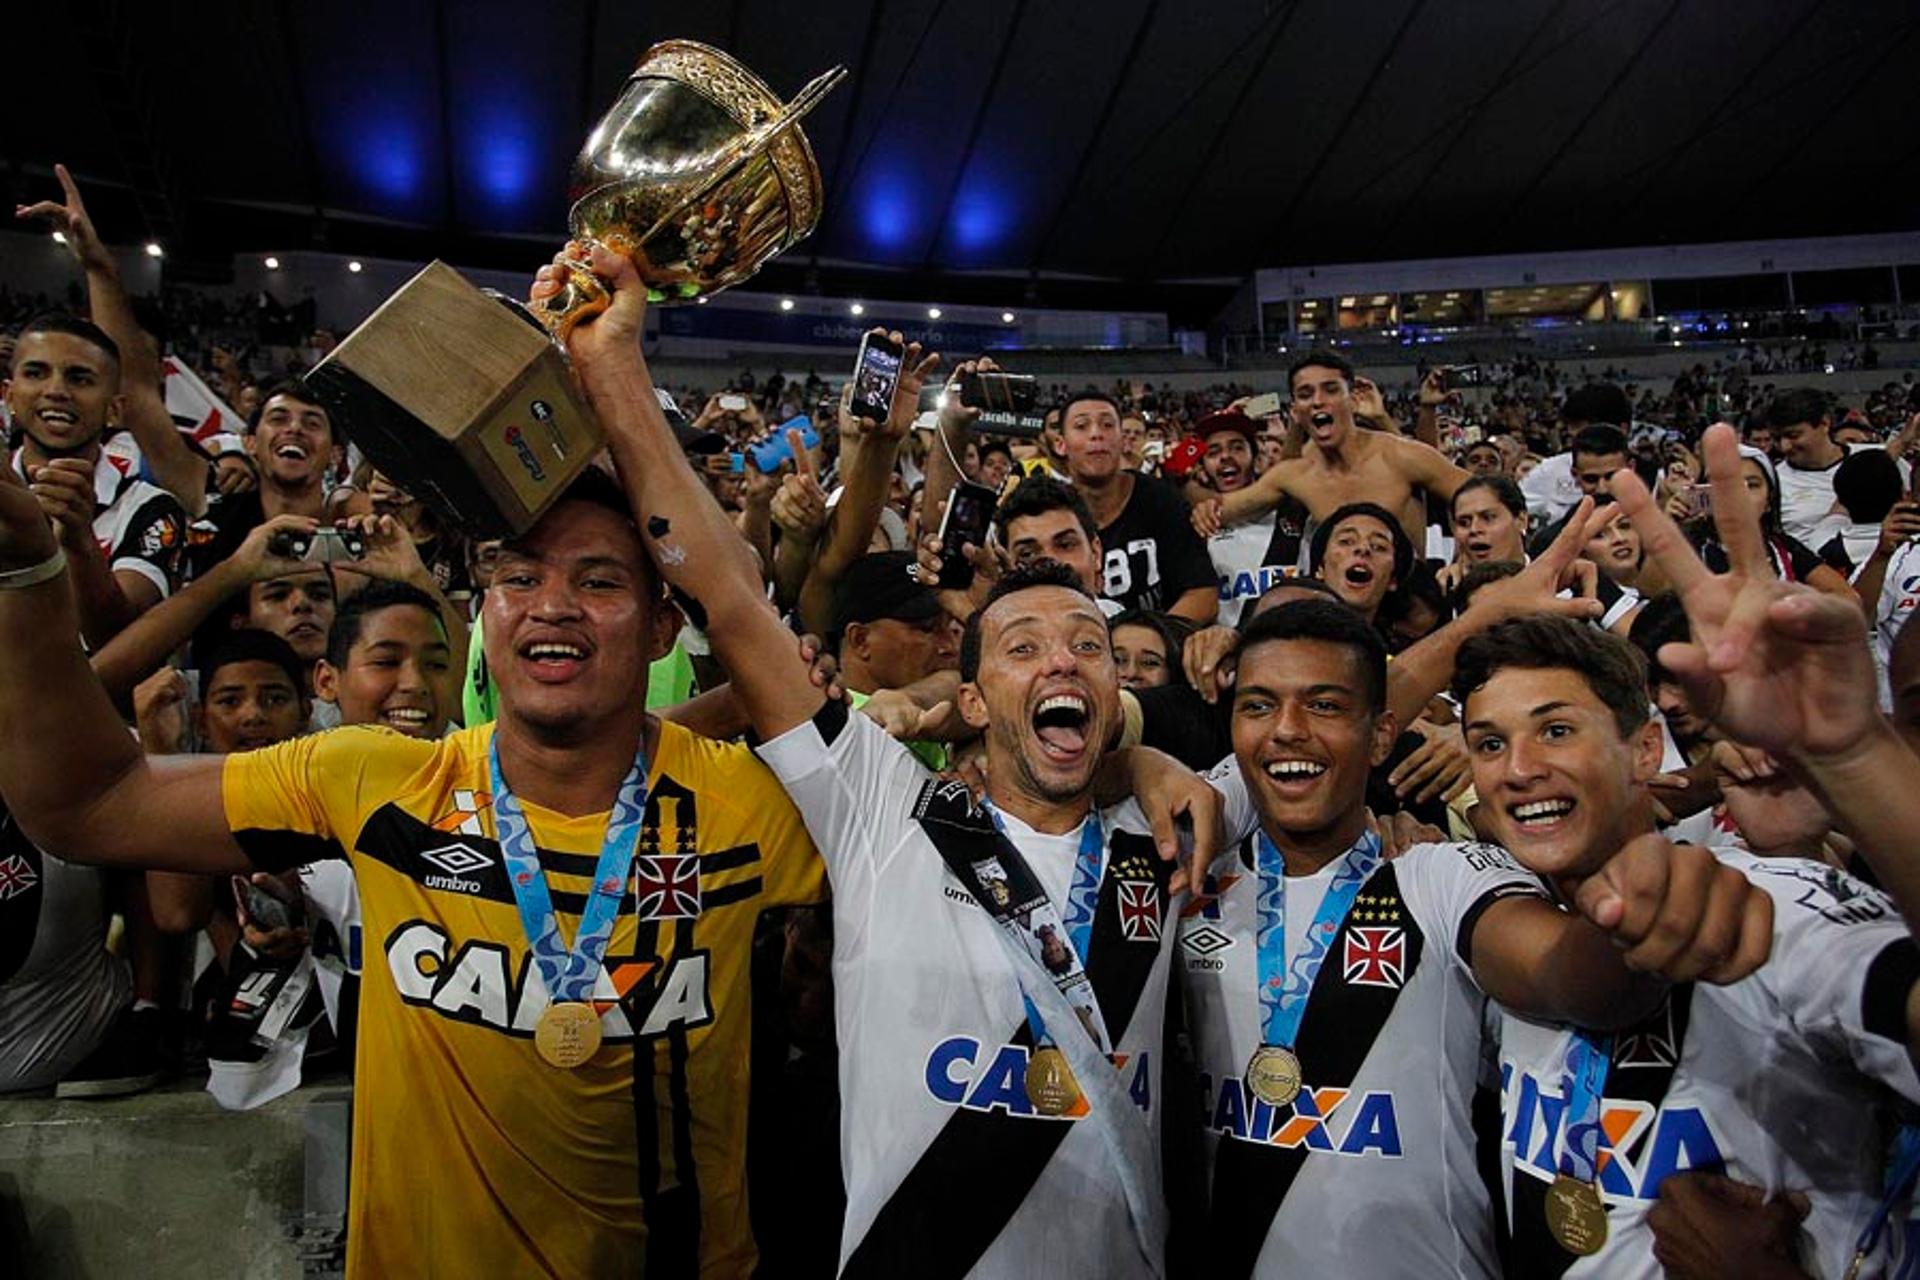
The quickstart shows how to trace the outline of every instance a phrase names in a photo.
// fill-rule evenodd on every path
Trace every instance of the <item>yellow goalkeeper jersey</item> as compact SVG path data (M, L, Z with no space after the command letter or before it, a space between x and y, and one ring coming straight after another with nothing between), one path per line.
M767 908L818 902L826 895L823 867L787 794L746 747L716 743L664 722L651 767L643 830L594 994L604 1046L578 1070L555 1069L536 1054L532 1032L547 1002L495 838L488 792L491 723L428 743L380 728L348 727L228 758L222 782L227 818L242 848L265 871L330 857L350 857L358 880L367 950L359 1008L347 1272L360 1280L408 1276L620 1276L688 1274L746 1276L756 1263L745 1185L750 1034L750 949L757 917ZM523 801L565 940L572 943L593 879L608 816L568 817Z

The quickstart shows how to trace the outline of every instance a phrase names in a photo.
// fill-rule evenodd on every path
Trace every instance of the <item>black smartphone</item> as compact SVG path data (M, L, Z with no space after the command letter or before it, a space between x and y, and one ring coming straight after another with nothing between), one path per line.
M949 499L938 533L941 545L940 562L940 588L945 589L966 589L973 581L973 565L964 556L963 546L985 547L998 496L994 489L961 478L957 483Z
M1001 371L969 373L960 383L961 403L968 407L990 412L1008 412L1019 414L1030 412L1038 398L1038 385L1034 376L1008 373Z
M1482 370L1476 363L1465 365L1447 366L1443 369L1445 386L1449 390L1464 387L1478 387L1482 385Z
M869 333L862 340L853 377L849 412L855 417L884 423L890 413L895 389L899 380L905 349L882 334Z

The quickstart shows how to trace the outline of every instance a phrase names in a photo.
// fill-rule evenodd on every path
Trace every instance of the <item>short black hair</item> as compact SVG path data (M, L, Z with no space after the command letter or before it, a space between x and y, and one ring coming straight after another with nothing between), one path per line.
M1601 382L1587 384L1568 393L1561 409L1561 418L1565 422L1614 424L1621 427L1632 420L1631 403L1623 390L1617 384Z
M1574 437L1571 452L1576 458L1583 454L1588 456L1617 454L1624 455L1629 452L1628 438L1621 427L1608 423L1593 423L1581 429Z
M1489 584L1515 576L1524 570L1525 566L1522 561L1485 561L1470 565L1453 591L1450 604L1456 613L1464 612L1471 600L1474 593Z
M410 584L376 578L360 591L337 605L335 617L328 635L326 659L336 670L345 670L352 649L362 636L368 618L375 613L394 607L410 606L423 609L444 629L444 624L434 599L423 590Z
M1874 524L1882 522L1901 497L1904 487L1898 466L1892 455L1882 448L1861 448L1848 454L1834 471L1833 487L1836 498L1855 524Z
M1384 627L1389 627L1410 615L1415 602L1427 604L1436 614L1440 625L1451 619L1452 609L1448 594L1440 584L1434 563L1424 558L1415 558L1408 573L1382 601L1378 622Z
M1449 501L1448 515L1452 518L1462 495L1477 490L1488 490L1500 504L1516 517L1524 517L1529 513L1525 496L1519 485L1510 476L1503 474L1483 474L1474 476L1460 484Z
M108 356L117 369L122 359L119 345L101 328L89 320L65 311L49 311L40 313L29 319L16 335L19 340L35 334L64 334L78 338L95 346Z
M978 457L984 460L989 453L998 453L1006 455L1011 461L1012 455L1010 443L1005 439L997 437L986 437L978 441L976 446Z
M1658 660L1659 648L1668 643L1685 643L1691 640L1690 624L1678 595L1672 592L1665 592L1648 599L1635 616L1630 627L1628 639L1641 652L1647 663L1649 687L1656 684L1673 682L1674 678Z
M1331 585L1319 578L1298 574L1292 574L1275 581L1244 607L1237 629L1243 633L1258 613L1265 611L1261 603L1274 593L1288 589L1304 590L1348 607ZM1271 608L1282 607L1274 604Z
M307 697L307 668L287 641L275 634L255 628L243 628L227 632L211 647L199 667L202 693L212 687L216 673L224 666L247 662L261 662L279 668L300 697Z
M1398 518L1384 507L1372 502L1355 502L1342 505L1330 514L1315 530L1310 546L1310 563L1315 573L1323 564L1332 535L1341 524L1357 516L1364 516L1382 523L1390 533L1394 548L1394 569L1396 581L1404 581L1414 559L1414 548Z
M1377 715L1386 708L1387 650L1381 635L1357 611L1341 602L1329 600L1304 600L1290 602L1260 614L1244 629L1237 652L1241 662L1254 649L1265 643L1294 640L1313 640L1344 646L1352 650L1362 675L1363 691L1370 714Z
M1090 542L1098 539L1098 528L1084 499L1075 488L1044 473L1034 473L1023 479L1000 503L994 515L995 528L1003 545L1010 541L1009 526L1016 519L1041 515L1057 510L1068 510L1074 514Z
M1831 403L1825 393L1816 388L1796 387L1780 391L1768 403L1764 412L1765 424L1778 431L1797 424L1806 423L1817 426L1831 415Z
M1287 395L1282 399L1291 399L1293 381L1300 370L1309 367L1324 367L1336 370L1351 388L1356 375L1355 367L1349 360L1329 348L1311 350L1290 362L1287 369Z
M1565 670L1576 672L1613 715L1622 739L1630 736L1649 721L1649 704L1646 662L1637 648L1609 632L1579 621L1545 613L1511 619L1465 640L1457 654L1451 690L1454 699L1464 710L1467 700L1502 669Z
M250 435L256 431L270 402L277 397L284 397L299 403L321 409L328 423L330 438L337 443L341 438L341 430L331 406L300 378L282 378L262 388L257 405L246 420L245 433Z
M1089 386L1068 394L1061 400L1058 407L1060 414L1060 426L1064 429L1068 410L1077 403L1089 401L1101 402L1112 408L1117 418L1123 417L1123 411L1114 396L1095 387Z
M990 608L1001 599L1020 591L1040 587L1064 587L1091 599L1075 570L1052 559L1039 559L1027 565L1014 568L996 582L981 605L969 617L964 626L959 655L960 673L963 681L971 682L977 679L981 658L983 618Z

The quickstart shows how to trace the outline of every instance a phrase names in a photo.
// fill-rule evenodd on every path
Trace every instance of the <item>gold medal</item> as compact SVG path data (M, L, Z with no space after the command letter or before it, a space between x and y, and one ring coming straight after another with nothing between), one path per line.
M550 1005L539 1018L535 1033L535 1047L542 1058L552 1066L565 1070L575 1069L590 1060L599 1050L602 1040L600 1017L589 1004L581 1002L561 1002Z
M1028 1099L1039 1114L1053 1118L1067 1114L1081 1099L1081 1089L1063 1053L1056 1047L1050 1045L1033 1050L1030 1054L1024 1081Z
M1246 1083L1253 1094L1260 1100L1276 1107L1290 1104L1302 1088L1302 1068L1297 1056L1290 1050L1281 1046L1263 1045L1252 1056L1245 1070Z
M1584 1257L1597 1253L1605 1243L1608 1231L1606 1211L1595 1183L1578 1180L1563 1173L1556 1177L1545 1195L1545 1216L1550 1233L1558 1244L1571 1254Z

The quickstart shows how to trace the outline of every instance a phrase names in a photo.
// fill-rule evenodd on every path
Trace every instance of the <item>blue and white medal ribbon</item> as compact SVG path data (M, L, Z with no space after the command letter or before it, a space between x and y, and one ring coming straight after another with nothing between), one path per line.
M1258 995L1262 1010L1262 1043L1250 1059L1244 1074L1248 1088L1261 1100L1275 1106L1289 1105L1300 1091L1304 1073L1294 1048L1315 981L1326 957L1359 892L1383 860L1380 837L1371 831L1364 833L1337 870L1304 937L1301 951L1290 968L1285 965L1285 914L1286 880L1283 856L1264 831L1257 836L1256 865L1260 880L1257 907Z
M1577 1256L1589 1256L1598 1251L1608 1238L1606 1211L1597 1187L1599 1145L1602 1131L1600 1110L1614 1045L1613 1036L1599 1036L1574 1027L1564 1059L1562 1085L1566 1114L1561 1152L1556 1165L1557 1175L1546 1194L1545 1211L1549 1231L1562 1248Z
M644 745L637 749L633 765L619 787L596 865L593 884L571 948L564 943L546 879L529 826L519 802L503 779L497 733L490 744L489 763L496 836L533 959L549 995L549 1004L536 1029L536 1047L551 1064L564 1068L576 1067L594 1055L601 1040L600 1018L589 1003L624 892L645 811L647 766Z

